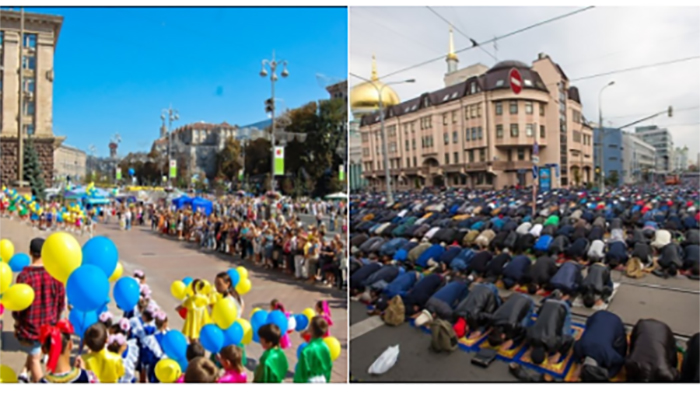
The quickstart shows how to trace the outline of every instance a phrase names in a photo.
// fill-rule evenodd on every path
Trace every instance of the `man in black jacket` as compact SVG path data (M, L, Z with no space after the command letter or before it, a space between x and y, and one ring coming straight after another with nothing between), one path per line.
M480 278L472 287L468 295L454 310L454 318L457 322L455 328L464 325L463 332L456 332L460 338L469 332L469 338L474 338L480 336L484 331L487 324L487 317L491 315L500 306L502 302L499 296L497 287L491 283L482 283ZM464 323L459 323L461 319Z
M488 342L492 346L507 350L518 345L525 338L526 330L531 324L531 319L535 304L533 300L528 296L520 293L514 293L489 317L487 327L493 328L488 338Z
M630 337L630 351L625 365L628 382L670 382L678 380L679 374L677 368L678 358L675 339L669 326L662 322L654 319L640 319L635 326Z
M587 275L583 280L581 286L581 292L583 303L586 308L592 308L596 305L608 302L609 298L612 294L613 288L613 283L611 278L610 269L608 266L599 262L591 265L587 268Z
M555 291L552 295L544 300L541 307L537 313L538 317L534 325L527 329L527 341L531 348L531 359L535 364L539 365L543 363L546 357L553 357L553 363L559 363L562 357L566 355L573 344L573 333L571 325L571 313L569 304L565 301L561 300L561 295L559 291Z

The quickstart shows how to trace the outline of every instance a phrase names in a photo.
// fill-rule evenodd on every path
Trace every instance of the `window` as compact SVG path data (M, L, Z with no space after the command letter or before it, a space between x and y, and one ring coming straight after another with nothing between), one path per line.
M503 80L499 80L495 83L495 87L500 87L504 86L505 81Z
M459 132L455 131L453 133L453 143L456 144L458 143L458 133Z
M465 137L466 141L470 141L471 140L470 137L470 129L468 128L466 128Z
M539 112L540 116L545 116L545 105L543 103L539 103Z
M457 164L459 163L459 154L458 152L454 152L453 155L454 159L454 163Z
M477 84L474 82L473 81L470 85L470 92L471 94L475 94L477 91Z
M546 134L545 133L545 127L544 125L540 125L540 138L543 139L544 139Z
M411 132L414 133L415 131L415 124L416 122L414 121L412 122L411 123Z
M25 81L25 91L34 93L35 91L35 79L33 78L27 78L23 81Z
M25 134L30 136L35 134L35 128L33 124L26 124L28 125L24 125L24 130Z
M405 143L405 149L406 151L410 150L410 141L406 140Z
M619 147L615 144L609 144L609 148L613 149L617 149Z
M449 133L445 133L443 134L444 140L444 144L447 145L448 145L450 140L449 139Z
M480 125L478 128L478 138L479 140L483 139L482 127Z
M31 57L23 56L23 69L34 70L36 69L36 59L35 57Z
M415 150L416 150L416 140L414 139L412 139L412 149Z
M496 102L495 105L495 112L497 116L500 115L502 115L503 110L502 107L502 102Z
M407 168L410 167L410 158L406 158L406 166Z
M36 42L37 38L36 34L26 34L25 32L24 39L24 47L27 48L31 48L35 49L36 47Z
M476 118L476 106L473 105L469 107L470 114L470 118Z
M413 166L416 167L417 165L417 158L415 157L413 157Z
M456 123L457 121L457 112L458 114L457 110L453 110L452 113L452 123Z
M445 153L444 156L445 164L449 164L449 153Z
M511 124L510 127L510 133L511 137L516 137L516 139L519 135L518 124Z
M581 133L577 131L573 131L573 142L576 142L580 143L581 141Z
M477 113L477 117L481 118L481 105L479 104L476 105Z
M482 148L478 151L480 152L479 154L480 158L480 162L485 162L486 160L486 149L484 148Z
M2 48L3 44L4 36L4 32L2 31L0 31L0 48Z
M525 159L525 153L524 148L518 148L517 153L517 157L519 161L524 161Z
M510 101L510 111L509 109L510 114L517 114L518 112L518 102L516 101Z
M445 113L443 115L443 125L447 125L448 123L448 115L449 114Z
M33 116L35 112L35 102L33 101L26 101L24 107L24 115L26 115Z
M503 125L499 124L500 125L496 125L496 138L499 139L503 138Z
M534 124L526 124L526 136L529 137L533 137L534 135Z
M533 104L531 101L527 101L525 104L525 108L526 114L533 114Z
M474 162L474 150L470 150L468 151L469 157L469 162L472 163Z
M369 133L362 133L361 138L362 142L368 142L369 139L368 134Z
M364 157L368 157L370 156L370 152L369 148L363 148L363 155Z
M475 127L471 129L471 138L472 140L476 140L477 138L477 128Z

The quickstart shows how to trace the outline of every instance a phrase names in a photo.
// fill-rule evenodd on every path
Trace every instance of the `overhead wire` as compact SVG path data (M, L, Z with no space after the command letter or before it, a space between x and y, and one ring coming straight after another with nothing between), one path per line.
M459 29L451 22L447 19L441 15L430 6L426 6L426 8L439 18L445 22L456 31L463 36L472 42L473 46L477 46L485 53L491 57L495 60L497 60L496 56L495 56L479 45L474 39L470 37Z

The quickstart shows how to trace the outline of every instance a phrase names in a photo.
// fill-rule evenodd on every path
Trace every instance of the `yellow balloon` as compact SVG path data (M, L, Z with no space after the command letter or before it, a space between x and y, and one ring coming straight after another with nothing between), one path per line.
M334 337L327 337L323 339L323 340L330 350L331 360L334 361L340 356L341 350L341 346L339 341Z
M236 270L239 274L240 281L242 281L248 278L248 272L245 267L240 266L236 268Z
M262 309L258 307L254 307L256 308L253 308L250 314L251 319L252 317L257 311L262 310Z
M307 308L303 310L302 312L303 316L304 314L308 319L310 323L311 321L316 315L315 311L311 308Z
M250 324L247 320L243 319L239 319L235 321L242 327L244 334L242 341L241 339L241 344L246 345L247 345L252 342L253 336L253 332L252 328Z
M18 383L18 379L16 373L9 367L5 365L0 365L0 383L9 384L11 384Z
M241 280L238 284L235 289L240 295L244 295L248 293L251 289L252 285L249 279L246 278L245 280Z
M9 263L10 259L14 256L14 246L12 242L10 240L6 239L2 239L1 241L0 239L0 258L3 262L8 263Z
M34 290L28 284L15 284L3 293L2 303L5 308L11 311L21 311L28 308L33 303L35 296Z
M122 276L123 272L123 267L121 263L119 261L114 271L110 277L109 276L109 280L110 282L114 282L116 281Z
M223 330L228 329L233 323L236 319L237 315L237 309L234 301L229 298L225 298L218 301L213 307L211 316L213 321Z
M0 295L10 288L12 281L12 273L11 269L8 264L4 263L5 262L0 262Z
M179 300L183 300L184 299L186 295L187 287L182 281L176 281L174 282L173 282L170 289L172 294L175 298Z
M202 289L201 293L207 295L211 293L212 291L212 286L208 281L204 280L202 280L202 285L201 289Z
M62 232L58 232L51 235L46 239L41 251L41 255L45 268L50 275L62 283L66 283L71 273L81 265L82 259L82 252L81 247L77 240L70 234Z
M171 359L166 358L161 360L156 364L155 368L155 372L156 376L161 383L174 383L182 375L182 371L180 365L176 361Z

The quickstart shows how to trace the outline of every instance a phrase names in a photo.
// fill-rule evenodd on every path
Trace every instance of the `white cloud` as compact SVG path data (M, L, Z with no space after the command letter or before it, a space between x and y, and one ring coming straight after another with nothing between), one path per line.
M695 8L662 7L644 8L597 7L591 10L534 28L497 42L497 52L492 43L483 47L500 60L519 60L530 65L540 51L546 53L561 66L570 79L606 72L700 55L700 16ZM688 146L691 158L695 158L700 146L700 58L680 63L571 82L579 88L586 118L598 121L598 94L601 87L613 79L616 85L605 90L603 102L604 123L619 126L661 111L671 105L677 110L671 120L664 115L640 125L655 124L668 127L673 134L675 146ZM380 77L394 71L447 54L448 25L425 7L350 7L350 72L366 77L370 76L372 52L376 54ZM454 27L480 42L576 10L571 7L433 7L439 14L451 21ZM446 64L443 59L430 64L388 77L384 82L415 78L417 83L394 86L403 101L442 87ZM479 62L490 67L497 62L479 48L458 53L461 68ZM468 39L454 31L455 46L458 50L471 45ZM359 82L356 78L350 77L351 86Z

